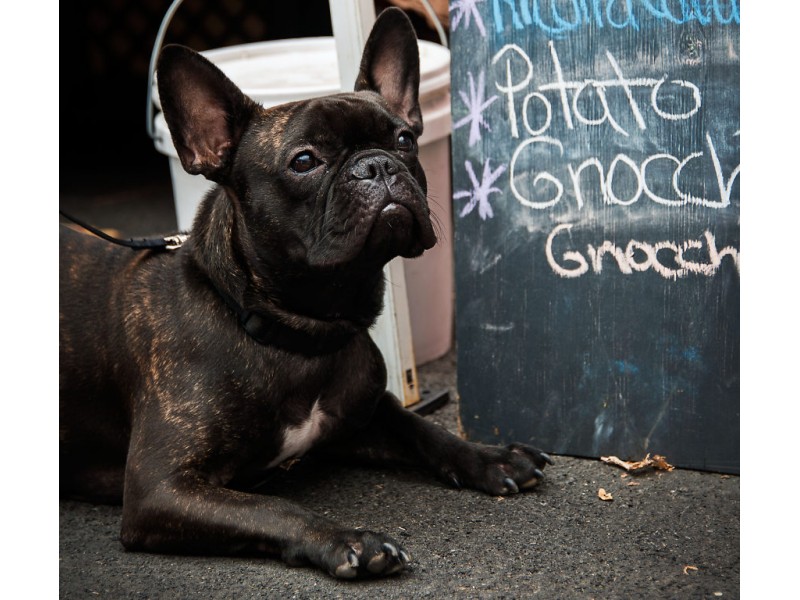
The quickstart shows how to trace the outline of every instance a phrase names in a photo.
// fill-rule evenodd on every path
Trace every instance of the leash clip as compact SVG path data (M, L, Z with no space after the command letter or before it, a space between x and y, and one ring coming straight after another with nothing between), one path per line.
M170 236L164 237L165 247L166 250L174 250L178 249L185 243L189 236L188 234L176 234Z

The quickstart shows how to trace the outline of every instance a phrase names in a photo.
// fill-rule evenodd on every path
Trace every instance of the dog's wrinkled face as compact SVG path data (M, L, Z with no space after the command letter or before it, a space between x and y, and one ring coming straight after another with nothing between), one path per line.
M380 266L395 256L416 257L436 243L426 199L426 180L418 159L418 139L423 127L418 99L419 61L415 34L406 19L385 18L375 26L366 45L355 91L264 109L251 101L209 61L184 47L168 46L163 50L158 69L159 92L165 116L184 168L191 173L200 173L223 186L235 203L264 263L315 268L342 268L350 264Z
M327 97L280 107L258 114L253 119L260 123L246 131L233 165L233 176L247 192L242 202L248 212L247 221L267 239L283 239L280 245L292 260L304 261L313 266L341 265L362 256L385 262L394 256L415 257L434 245L435 241L427 204L425 177L418 160L417 137L409 123L392 112L379 94L364 91ZM256 172L248 166L260 161L264 168ZM281 226L270 227L278 220Z

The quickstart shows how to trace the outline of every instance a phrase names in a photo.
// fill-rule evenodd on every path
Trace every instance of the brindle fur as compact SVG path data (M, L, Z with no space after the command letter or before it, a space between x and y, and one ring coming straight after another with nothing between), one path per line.
M420 135L422 124L417 95L419 77L416 39L404 13L389 9L378 19L365 51L356 92L264 109L254 104L205 59L183 47L166 47L159 62L159 90L166 117L185 169L219 183L200 206L189 242L175 252L133 251L62 227L60 254L60 488L63 496L123 504L121 542L132 551L226 554L244 552L278 556L290 564L312 564L342 578L395 573L404 569L410 557L396 541L382 534L343 527L283 499L243 490L245 484L279 456L287 429L300 427L317 404L319 420L315 448L379 462L395 461L423 466L445 481L498 495L537 484L548 457L529 446L489 447L466 442L406 410L387 390L383 360L367 331L381 310L384 264L395 256L417 257L435 241L425 196L426 183L415 149L398 149L398 131ZM243 306L272 317L314 339L344 335L345 345L321 353L259 343L247 334L217 290L223 290ZM307 174L291 172L292 156L310 149L323 163Z

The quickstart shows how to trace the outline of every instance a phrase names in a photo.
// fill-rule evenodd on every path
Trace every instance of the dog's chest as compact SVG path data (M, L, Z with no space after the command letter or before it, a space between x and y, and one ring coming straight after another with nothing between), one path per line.
M311 409L307 418L298 425L288 426L283 429L281 446L278 455L268 464L269 468L275 467L288 459L300 456L307 452L321 436L325 424L331 418L321 409L319 399L317 399Z

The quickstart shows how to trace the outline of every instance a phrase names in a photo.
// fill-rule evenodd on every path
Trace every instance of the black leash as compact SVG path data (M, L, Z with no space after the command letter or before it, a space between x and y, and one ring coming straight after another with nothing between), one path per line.
M212 286L224 302L236 316L240 325L251 338L263 345L274 345L291 351L313 356L336 351L346 345L355 334L351 331L342 331L322 337L294 328L269 315L245 309L232 297L216 285L213 281L209 280ZM60 210L62 216L97 236L109 242L136 250L172 251L180 248L188 237L188 234L177 234L161 238L152 238L121 240Z
M59 210L60 215L90 232L91 233L109 242L136 250L143 250L147 249L156 250L165 250L169 251L179 249L189 236L186 234L177 234L160 238L144 238L137 240L132 239L124 240L114 237L93 226L82 221L72 216L61 210Z

